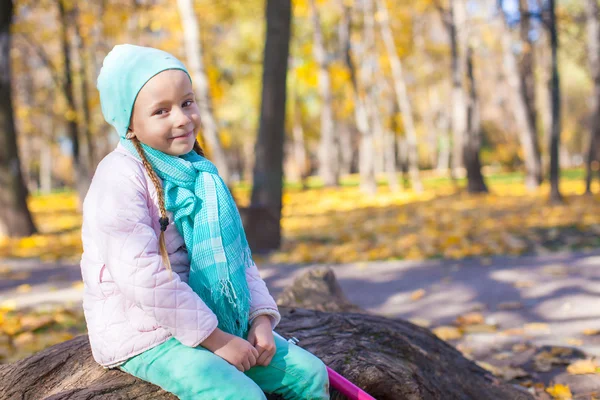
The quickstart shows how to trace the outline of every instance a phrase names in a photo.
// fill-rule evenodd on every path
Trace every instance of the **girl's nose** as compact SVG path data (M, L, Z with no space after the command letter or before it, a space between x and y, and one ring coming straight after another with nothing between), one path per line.
M183 127L189 124L191 121L190 117L182 110L178 108L178 114L176 117L176 123L177 127Z

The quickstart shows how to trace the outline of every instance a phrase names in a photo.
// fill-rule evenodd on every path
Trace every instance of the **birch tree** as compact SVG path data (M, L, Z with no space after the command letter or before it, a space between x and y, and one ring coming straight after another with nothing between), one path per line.
M204 65L203 58L203 52L199 33L200 27L193 6L192 0L178 0L179 13L181 18L184 35L184 42L187 58L189 68L193 79L197 102L200 112L200 116L202 123L202 132L210 151L211 160L217 167L221 176L225 182L229 183L231 176L225 153L219 136L218 125L216 118L213 111L212 101L209 88L209 82Z
M319 165L319 173L326 187L337 186L339 183L339 155L335 137L334 126L332 99L331 79L329 71L329 63L324 41L322 28L318 9L314 0L310 0L311 14L311 18L313 26L313 35L314 39L313 52L315 59L319 66L318 80L319 90L322 102L321 107L321 140L318 153Z
M397 52L392 31L390 26L388 10L384 0L376 0L379 15L378 19L381 33L391 65L395 92L397 101L399 105L406 135L409 155L409 171L411 182L415 191L422 192L423 188L419 175L418 158L417 138L411 103L409 99L401 61Z

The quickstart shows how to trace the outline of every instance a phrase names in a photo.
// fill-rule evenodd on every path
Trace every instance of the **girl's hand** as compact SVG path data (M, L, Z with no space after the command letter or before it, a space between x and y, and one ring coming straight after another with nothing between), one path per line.
M222 358L237 368L239 371L244 372L248 370L256 364L259 355L256 349L248 341L233 335L227 333L217 328L201 345Z
M269 317L265 315L262 315L255 318L249 331L247 341L254 346L258 353L256 365L268 366L274 356L276 349L271 323Z

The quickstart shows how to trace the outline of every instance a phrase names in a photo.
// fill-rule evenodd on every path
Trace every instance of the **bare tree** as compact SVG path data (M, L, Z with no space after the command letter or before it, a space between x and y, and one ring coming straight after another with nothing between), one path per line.
M467 7L466 0L450 0L450 7L446 11L437 0L436 5L449 36L451 47L452 101L453 112L451 122L453 137L452 170L455 177L458 168L462 165L466 168L468 183L468 191L473 192L483 192L487 190L481 170L479 155L481 144L481 133L476 83L473 71L472 49L469 43L469 21L467 15ZM468 92L464 88L468 86Z
M77 191L79 195L79 207L81 208L83 201L91 183L91 178L88 167L89 163L85 157L85 153L82 154L80 146L79 130L76 115L76 107L72 76L72 63L70 51L70 44L67 27L71 25L70 20L70 10L67 10L67 5L64 0L57 0L61 29L61 34L60 38L63 58L63 67L62 90L67 102L69 109L70 118L68 118L67 127L71 142L74 172L75 176Z
M376 193L377 189L376 180L374 170L373 143L373 136L369 126L368 115L365 102L361 95L357 73L350 51L351 6L343 0L338 0L342 11L342 18L340 22L339 36L340 46L342 50L342 56L349 71L353 90L354 100L354 113L357 129L360 135L359 160L360 190L370 195ZM364 50L359 54L364 58L366 54ZM362 85L365 85L364 78L364 67L363 69L363 80ZM368 7L367 2L363 2L364 7Z
M28 192L23 179L20 160L18 154L15 125L13 112L11 88L11 63L10 54L11 40L10 27L13 15L13 5L12 0L0 0L0 7L0 183L2 187L0 194L0 234L12 236L26 236L35 233L36 229L27 205Z
M555 5L555 0L548 0L549 7L547 11L548 15L547 21L552 57L552 74L549 84L551 96L552 112L551 138L550 151L550 181L551 185L550 202L562 202L562 197L559 187L560 170L559 157L561 122L561 116L560 105L561 101L560 82L558 67L558 45L559 47Z
M88 60L85 49L85 45L80 30L79 5L75 4L72 17L79 64L78 73L81 80L80 90L81 96L81 105L83 113L83 124L82 128L84 135L86 152L85 157L88 162L88 167L90 171L94 170L96 166L94 141L92 137L90 108L89 95L88 64Z
M600 145L600 31L599 8L597 0L587 0L586 12L587 16L588 46L589 67L593 83L593 92L590 100L591 106L589 125L590 134L589 135L589 145L586 163L586 193L591 195L592 167L592 162L598 159L598 148Z
M499 3L499 12L502 19L501 28L502 26L501 36L503 49L505 74L511 89L511 93L513 113L517 122L518 137L523 148L526 174L525 181L527 188L534 189L538 187L542 180L541 157L537 137L537 126L535 108L530 98L532 90L529 83L532 63L531 57L532 51L527 48L528 42L521 46L526 51L521 68L514 52L514 43L506 14L502 11L502 3ZM524 9L521 14L521 20L527 22L528 18ZM523 31L530 25L522 21Z
M203 136L209 148L211 159L217 167L221 176L225 182L229 182L231 177L227 159L218 134L218 125L213 110L212 101L209 88L209 82L203 62L203 54L199 32L200 27L193 6L192 0L178 0L179 13L182 23L184 34L184 41L188 63L193 80L203 127Z
M264 61L262 98L260 124L255 151L256 156L253 177L253 185L250 208L244 225L248 233L248 238L253 251L278 249L281 242L281 228L280 224L282 204L284 134L286 107L286 85L291 24L291 0L267 0L266 9L266 39L264 51Z
M480 106L477 94L476 81L474 77L473 54L472 46L467 45L466 54L467 71L468 93L467 116L467 127L465 136L463 152L464 162L467 174L467 188L469 192L474 193L488 192L481 169L480 155L481 142Z
M365 180L361 179L361 190L366 193L374 194L377 190L375 172L375 157L380 156L376 154L374 129L369 117L372 116L372 103L369 97L374 87L374 73L376 53L375 52L375 29L374 6L372 0L363 0L363 7L364 37L361 44L362 48L361 56L363 63L360 73L361 79L361 85L365 93L364 99L365 103L364 110L366 113L365 118L369 121L367 125L368 133L361 139L360 156L360 162L361 178L365 175ZM372 181L369 180L368 176L372 176Z
M325 186L337 186L339 183L339 157L338 148L336 145L333 114L331 80L329 72L329 63L325 46L319 12L314 0L310 0L311 13L313 26L314 43L313 50L314 56L319 66L319 90L322 102L321 109L321 140L318 154L319 162L319 173L324 182Z
M413 117L413 110L408 95L406 84L404 77L402 62L397 52L393 34L390 26L388 10L384 0L377 0L377 7L379 14L378 20L381 32L389 58L391 66L396 97L399 105L406 134L409 155L409 171L412 185L415 191L422 192L423 188L419 175L418 158L417 137Z

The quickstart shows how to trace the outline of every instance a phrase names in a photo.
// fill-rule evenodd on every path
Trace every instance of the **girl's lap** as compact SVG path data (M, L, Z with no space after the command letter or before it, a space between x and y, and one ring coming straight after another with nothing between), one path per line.
M290 344L275 333L276 352L269 366L256 366L243 373L220 357L200 346L194 348L183 345L173 338L129 360L121 366L121 369L139 378L157 385L183 399L202 398L213 399L265 399L264 393L276 393L290 399L319 399L328 398L328 382L325 367L319 359L300 347Z

